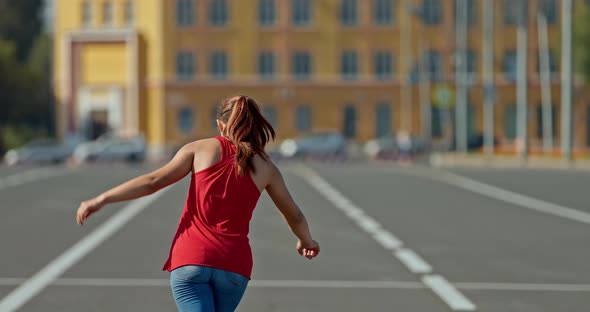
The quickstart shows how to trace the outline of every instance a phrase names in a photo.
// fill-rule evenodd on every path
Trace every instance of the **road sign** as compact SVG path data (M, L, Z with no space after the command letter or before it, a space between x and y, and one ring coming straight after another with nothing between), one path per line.
M455 96L454 91L449 85L445 84L439 84L433 88L433 103L435 107L442 108L448 108L454 106L455 102Z

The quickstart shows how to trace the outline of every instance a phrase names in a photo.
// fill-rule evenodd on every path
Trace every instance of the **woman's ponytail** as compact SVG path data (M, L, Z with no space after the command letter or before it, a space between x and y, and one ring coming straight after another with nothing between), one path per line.
M258 154L265 158L269 158L263 149L270 140L275 138L275 132L271 125L262 115L257 103L252 99L246 96L236 96L226 100L222 105L220 112L219 119L226 124L225 134L237 147L235 159L239 174L243 175L245 172L254 171L253 160L254 155Z

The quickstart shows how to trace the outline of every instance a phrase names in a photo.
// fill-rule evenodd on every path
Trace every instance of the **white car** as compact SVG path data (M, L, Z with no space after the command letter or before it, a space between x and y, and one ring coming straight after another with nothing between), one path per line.
M10 150L4 155L4 160L7 165L28 164L50 164L61 163L71 155L73 148L59 142L53 139L37 139L19 148Z
M146 145L144 137L126 138L108 137L110 138L101 139L81 144L75 150L72 157L74 161L80 163L84 162L105 161L128 161L135 162L144 160L146 155Z

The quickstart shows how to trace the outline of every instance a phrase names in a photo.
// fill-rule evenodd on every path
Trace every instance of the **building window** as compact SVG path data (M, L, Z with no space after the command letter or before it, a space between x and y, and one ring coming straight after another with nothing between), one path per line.
M259 0L258 7L258 17L259 25L264 26L269 26L274 25L276 17L276 9L275 0Z
M272 127L276 129L278 125L278 117L276 108L273 106L268 104L264 104L263 106L262 104L262 114L266 120L270 123Z
M292 18L293 24L299 26L306 25L310 24L311 20L311 0L291 0L292 8Z
M519 0L504 0L503 3L503 11L504 17L503 15L504 23L507 25L515 25L518 23L520 10Z
M90 26L92 23L92 5L89 1L85 1L83 2L82 3L82 17L81 15L82 20L82 24L85 26Z
M212 0L210 4L209 19L211 26L223 26L227 24L228 20L228 5L226 0Z
M358 57L357 52L353 51L344 51L341 56L341 68L342 78L346 80L353 80L357 79L358 74L359 70L358 65Z
M131 25L134 23L135 15L134 5L132 0L129 0L125 2L124 12L125 24L127 25Z
M442 63L442 58L439 52L431 50L425 52L424 58L424 62L428 65L427 72L430 76L430 80L434 81L438 81L442 80L443 75L442 68L443 64Z
M516 105L513 104L509 104L505 106L504 111L504 137L507 139L512 140L516 138Z
M183 108L178 111L178 125L179 129L183 134L187 134L191 133L194 127L194 117L193 110L190 108Z
M311 55L307 52L295 52L292 57L292 72L295 78L299 80L306 80L310 78L311 72Z
M506 79L512 81L516 80L516 64L517 66L516 60L517 56L516 51L512 50L510 50L505 52L504 56L503 67L504 74Z
M258 71L260 78L265 79L273 79L275 72L275 57L273 53L269 51L263 51L258 56Z
M182 27L188 27L193 25L194 21L194 5L193 0L176 0L176 20L177 26Z
M377 79L382 80L388 80L392 78L393 68L393 60L392 53L385 51L382 51L375 53L374 60L374 71Z
M440 0L423 0L422 14L423 20L426 25L439 25L442 21L442 8Z
M356 136L357 128L357 111L355 106L353 105L349 105L344 108L343 115L344 122L343 123L343 133L346 138L353 138Z
M177 53L176 60L176 75L178 80L183 81L188 81L194 79L195 65L194 54L191 52L183 51Z
M211 76L215 79L219 80L223 80L227 79L228 69L228 64L227 53L220 51L215 51L210 55L209 64L209 71Z
M341 16L341 21L342 25L347 26L353 26L357 24L358 20L358 5L356 0L341 0L340 10Z
M541 103L538 107L537 105L536 114L537 116L536 121L537 125L536 126L536 130L537 138L541 139L542 137L543 139L543 107ZM551 136L556 138L557 117L557 113L556 106L552 104L551 107L551 115L552 117L551 122L552 128L552 132Z
M548 24L554 24L557 22L557 18L558 8L555 0L541 0L539 4L540 13L544 15Z
M375 25L390 25L392 24L394 12L393 11L394 6L393 4L393 0L373 0L373 17Z
M103 3L103 25L108 26L112 26L113 24L113 6L111 2L109 1Z
M312 125L312 109L310 106L306 105L301 105L296 108L296 126L297 130L302 131L308 131L311 129Z
M382 103L377 105L375 112L376 122L376 137L382 137L392 135L392 123L391 106L387 103Z

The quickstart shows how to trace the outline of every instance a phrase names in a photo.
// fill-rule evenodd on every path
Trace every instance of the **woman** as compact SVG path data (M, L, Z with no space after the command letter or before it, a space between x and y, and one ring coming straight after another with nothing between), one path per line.
M82 226L86 219L107 204L138 198L155 192L178 181L191 172L191 181L186 202L170 252L169 257L163 269L170 271L172 292L179 311L215 311L219 312L234 311L242 298L249 280L252 268L252 256L248 238L249 222L262 191L266 190L293 232L299 240L296 247L299 254L311 259L317 256L320 250L318 243L312 239L305 217L292 198L278 169L263 150L267 142L275 136L274 129L262 115L256 102L247 96L236 96L226 100L221 107L217 122L221 136L192 142L182 147L170 162L158 170L131 180L81 204L77 212L77 222Z

